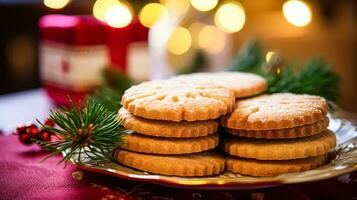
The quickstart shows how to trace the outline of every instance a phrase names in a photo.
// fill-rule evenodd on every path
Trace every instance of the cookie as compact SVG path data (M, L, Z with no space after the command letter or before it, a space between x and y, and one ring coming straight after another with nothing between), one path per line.
M193 84L167 80L145 82L134 86L125 91L121 103L129 112L137 116L149 119L164 120L174 121L178 122L183 120L190 121L215 119L232 111L235 103L235 98L233 92L227 89L211 85Z
M227 158L227 169L234 173L238 173L243 175L260 176L275 176L283 174L296 172L300 172L316 168L326 163L327 161L327 155L322 155L322 156L300 159L293 160L273 161L263 161L252 159L240 158L231 156Z
M215 120L197 121L189 122L185 121L179 122L167 121L146 119L141 117L137 117L128 112L125 108L121 108L118 113L119 119L123 122L123 126L127 129L132 130L139 133L151 136L164 137L187 138L205 136L217 132L218 128L218 122Z
M284 129L266 130L260 130L256 131L252 130L239 130L226 128L226 132L231 134L236 135L243 137L254 138L275 139L281 139L292 138L305 137L315 135L322 132L323 131L327 130L327 128L329 124L329 120L326 116L326 118L320 121L314 123L296 127Z
M214 134L207 136L191 138L166 138L147 136L140 134L136 133L132 133L125 136L124 141L120 148L132 151L138 152L158 154L183 154L200 152L215 148L218 144L219 140L218 134Z
M255 130L269 130L290 128L310 124L323 120L327 114L328 108L326 101L321 97L310 95L303 95L287 93L275 93L277 94L265 95L237 101L235 110L230 114L222 117L221 124L226 127L232 129Z
M235 97L239 98L251 96L259 94L265 91L267 87L267 83L264 78L255 74L250 73L238 72L218 72L214 73L195 73L184 75L176 76L171 79L176 80L184 81L192 83L192 82L202 84L214 84L234 91Z
M114 155L121 164L140 170L156 174L168 175L181 176L204 176L215 175L220 173L224 171L225 167L225 162L224 158L217 154L213 152L205 152L192 154L180 155L158 155L137 153L119 149L116 150Z
M325 154L329 151L336 146L336 136L332 131L328 130L320 134L308 137L299 138L291 139L278 139L274 140L258 139L254 139L238 137L227 139L224 143L224 147L225 151L231 155L246 158L253 158L259 160L285 160L296 159L319 156Z

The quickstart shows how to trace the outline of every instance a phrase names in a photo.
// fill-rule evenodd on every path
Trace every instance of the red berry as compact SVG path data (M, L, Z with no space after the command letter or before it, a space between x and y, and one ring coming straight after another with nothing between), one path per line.
M27 144L28 145L33 143L34 142L30 139L33 139L28 135L30 134L25 134L27 133L23 134L19 134L19 139L23 144Z
M36 125L33 124L29 126L26 128L26 133L27 133L31 136L33 137L34 136L38 135L39 131L39 130Z
M23 124L21 123L17 125L15 134L20 134L25 132L26 128L27 127Z
M51 134L48 132L43 130L39 133L38 138L40 140L46 142L51 141Z
M55 124L51 119L47 118L44 123L46 125L52 127L54 127Z

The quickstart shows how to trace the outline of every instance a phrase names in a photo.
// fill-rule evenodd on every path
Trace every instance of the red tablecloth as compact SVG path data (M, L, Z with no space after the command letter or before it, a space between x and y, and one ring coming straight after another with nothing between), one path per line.
M15 136L0 136L0 199L109 199L154 199L158 200L173 199L262 199L287 199L291 200L298 199L357 199L357 173L348 174L338 178L321 181L302 184L287 185L271 188L255 190L238 190L216 191L192 190L172 188L163 186L122 180L117 178L95 173L85 172L83 178L79 181L72 178L72 173L76 170L74 166L68 164L65 169L63 164L57 165L61 157L57 156L49 159L43 162L39 162L47 153L40 150L36 145L32 146L25 146L20 143Z

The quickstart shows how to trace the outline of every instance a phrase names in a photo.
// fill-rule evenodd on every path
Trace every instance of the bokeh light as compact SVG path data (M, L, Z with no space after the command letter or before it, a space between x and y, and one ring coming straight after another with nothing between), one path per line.
M68 4L70 0L44 0L44 5L50 8L55 9L60 9L64 7Z
M167 48L169 52L176 55L180 55L185 53L189 50L191 46L192 40L190 33L186 28L182 27L176 27L172 32L168 40L167 44Z
M195 47L199 47L198 40L199 42L199 34L201 31L206 25L202 23L198 22L195 22L189 26L188 29L190 31L192 39L192 45Z
M216 27L209 25L211 26L206 26L200 31L198 41L199 47L201 48L209 53L214 54L218 53L224 49L226 42L226 33L223 32Z
M150 28L153 24L154 24L162 17L167 17L168 13L166 8L162 5L158 3L149 3L143 7L139 13L139 19L141 23L145 26Z
M132 20L132 13L131 13L129 8L124 4L119 4L121 5L116 5L109 7L105 13L105 20L108 24L110 26L116 28L121 28L127 26Z
M107 10L111 7L116 5L120 5L120 2L117 0L97 0L94 5L93 8L93 14L96 19L103 21L105 21L105 14Z
M230 2L225 3L221 6L218 9L215 14L214 19L216 25L222 30L228 33L231 33L240 31L243 27L245 23L245 12L243 6L238 2L234 1L230 1Z
M190 6L189 0L160 0L160 3L164 5L168 10L170 14L177 15L182 15L187 12Z
M312 18L312 13L310 8L305 2L298 0L290 0L286 2L285 2L283 6L283 13L287 21L296 26L300 27L308 25L311 22Z
M266 62L270 62L273 56L276 55L276 52L272 51L268 51L266 55Z
M211 10L215 8L218 2L218 0L190 0L192 6L196 9L200 11L207 11Z

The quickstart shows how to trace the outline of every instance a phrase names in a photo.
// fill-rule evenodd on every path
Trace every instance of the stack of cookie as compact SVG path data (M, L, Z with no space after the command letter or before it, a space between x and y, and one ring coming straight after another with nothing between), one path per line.
M224 150L230 155L227 159L227 166L228 170L245 175L260 176L273 176L286 173L308 170L319 166L325 163L327 159L327 154L336 144L336 139L335 134L327 130L328 125L327 110L328 109L326 101L322 98L317 96L284 93L280 94L265 95L253 98L237 101L235 110L230 114L222 118L221 123L232 136L224 140Z
M123 122L123 126L128 129L134 132L125 136L124 142L115 153L117 160L124 165L141 170L157 174L184 176L204 176L218 174L225 170L225 161L223 157L209 150L214 148L218 145L219 137L216 132L218 128L218 123L215 119L230 112L234 109L235 99L233 92L229 90L212 85L194 84L189 84L183 81L164 80L158 81L145 82L132 87L125 92L122 99L122 107L119 112L119 117Z

